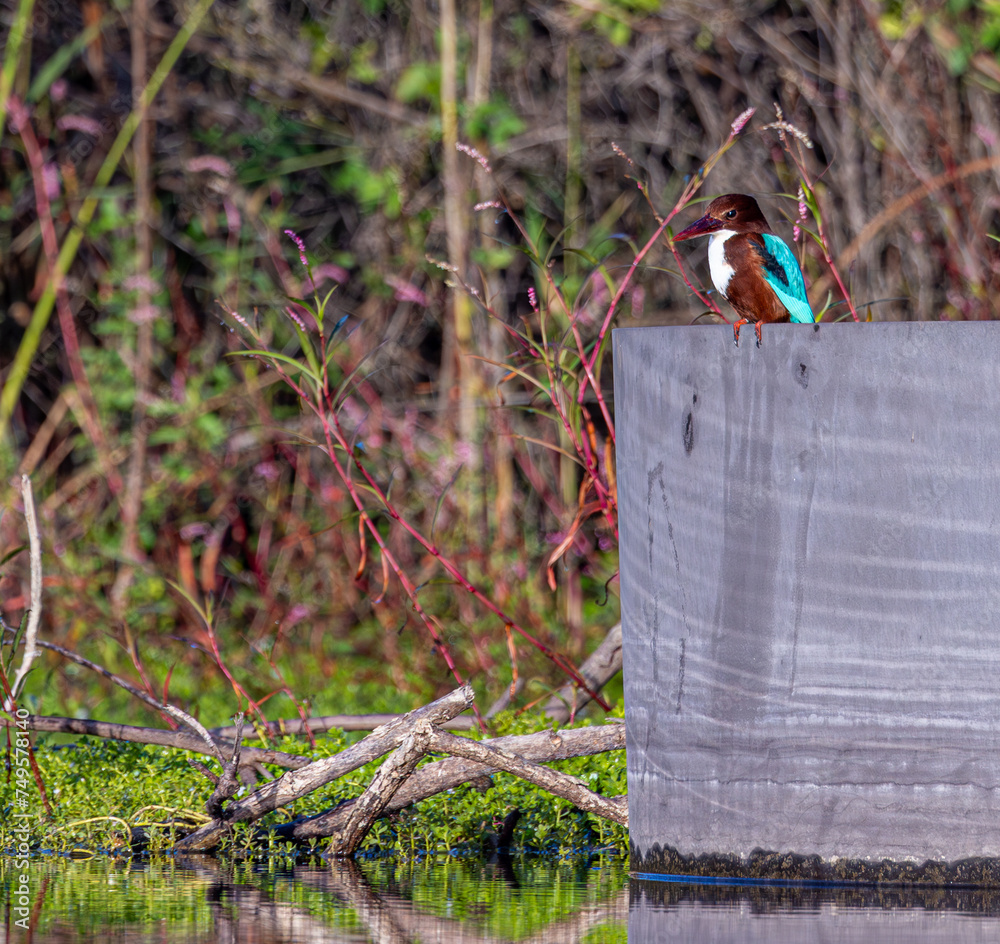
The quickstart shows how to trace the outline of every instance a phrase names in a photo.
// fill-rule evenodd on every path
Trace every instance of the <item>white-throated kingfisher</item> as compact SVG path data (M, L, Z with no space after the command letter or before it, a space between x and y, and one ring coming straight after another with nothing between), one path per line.
M792 251L783 240L773 234L755 199L747 194L727 194L712 200L703 217L672 238L675 242L710 234L708 253L711 277L716 288L735 310L739 318L733 324L735 341L738 346L740 326L754 322L758 346L761 342L761 328L764 323L787 320L798 323L813 323L815 319L809 303L801 270Z

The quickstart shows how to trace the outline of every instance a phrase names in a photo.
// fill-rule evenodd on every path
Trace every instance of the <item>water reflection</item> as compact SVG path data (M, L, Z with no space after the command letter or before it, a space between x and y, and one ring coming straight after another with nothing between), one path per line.
M628 944L650 944L686 942L794 944L833 940L845 944L897 941L916 944L969 944L1000 939L1000 889L882 886L704 884L691 882L633 879L630 885Z
M446 857L406 863L390 860L325 864L321 860L282 868L279 860L267 864L227 863L205 856L146 861L99 858L84 862L46 856L30 860L26 896L12 859L0 859L0 912L4 940L69 944L98 941L102 944L200 944L204 942L247 942L251 944L309 944L320 941L347 944L481 944L504 942L538 944L626 944L690 943L695 944L807 944L817 941L967 944L1000 940L1000 889L869 886L763 886L629 879L625 860L593 857L569 861L527 857L487 862ZM27 918L18 926L22 897Z
M284 944L294 942L377 942L383 944L436 941L441 942L594 942L625 941L628 906L626 862L616 859L583 858L571 862L529 858L493 862L447 859L402 864L391 861L300 864L289 868L222 863L214 858L194 856L140 863L100 858L84 862L53 858L31 859L26 923L18 925L20 877L11 870L12 860L0 860L0 899L7 940L144 944L148 942L252 942L256 944Z

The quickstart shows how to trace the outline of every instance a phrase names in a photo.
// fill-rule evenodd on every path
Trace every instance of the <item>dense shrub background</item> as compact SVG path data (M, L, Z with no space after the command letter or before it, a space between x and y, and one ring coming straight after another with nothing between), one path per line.
M548 557L566 536L580 504L578 468L540 442L566 446L535 390L516 382L497 387L516 344L504 327L566 326L542 277L550 273L591 340L609 302L599 263L616 279L742 110L753 105L758 115L708 179L704 196L735 190L757 193L775 230L790 240L798 182L772 129L774 105L816 145L809 154L830 245L858 305L876 319L979 319L997 317L1000 150L1000 15L992 3L759 2L431 3L216 1L149 110L149 144L133 143L104 192L67 277L74 343L62 318L48 321L5 430L0 560L25 543L15 473L30 473L42 513L46 580L43 634L217 722L237 706L214 653L255 699L283 690L271 714L293 714L288 696L317 711L408 707L452 682L395 581L385 582L377 554L362 560L357 510L311 440L316 433L297 401L259 362L225 356L245 346L231 311L257 320L274 350L294 355L297 341L283 306L309 289L288 227L304 238L315 275L340 320L338 365L360 378L342 413L371 470L401 509L526 629L577 661L616 618L616 541L606 522L586 520L547 582ZM135 74L149 75L190 9L186 3L40 3L11 79L44 156L43 182L62 241L133 103ZM0 379L6 384L50 269L42 246L36 181L23 135L8 120L0 145ZM492 698L514 678L504 625L478 607L387 517L379 524L468 675ZM48 653L27 686L34 710L112 718L134 709L123 692ZM664 244L644 259L617 324L687 323L700 313ZM26 553L2 564L0 606L7 625L18 625L28 601ZM550 664L521 642L515 652L524 705L561 681ZM533 256L503 211L472 209L501 187L538 246ZM834 284L808 238L804 269L820 303ZM489 157L492 175L449 145L457 137ZM456 277L438 262L451 264L493 313L448 286ZM599 422L592 436L602 456L607 433ZM7 0L0 14L9 31L16 5ZM531 311L527 288L537 288L542 314ZM190 601L211 612L211 633Z

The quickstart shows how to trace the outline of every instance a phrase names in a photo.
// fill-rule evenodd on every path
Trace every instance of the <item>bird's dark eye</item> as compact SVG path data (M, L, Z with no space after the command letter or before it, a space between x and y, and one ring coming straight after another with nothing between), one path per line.
M736 209L731 209L725 213L725 218L729 219L733 219L736 217L737 213Z

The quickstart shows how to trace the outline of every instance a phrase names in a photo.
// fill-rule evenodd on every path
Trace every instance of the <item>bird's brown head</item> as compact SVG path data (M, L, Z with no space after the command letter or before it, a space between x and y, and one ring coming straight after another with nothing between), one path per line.
M673 238L675 242L713 233L722 230L729 230L741 233L758 233L771 232L767 222L754 198L745 194L726 194L715 199L708 205L705 215Z

